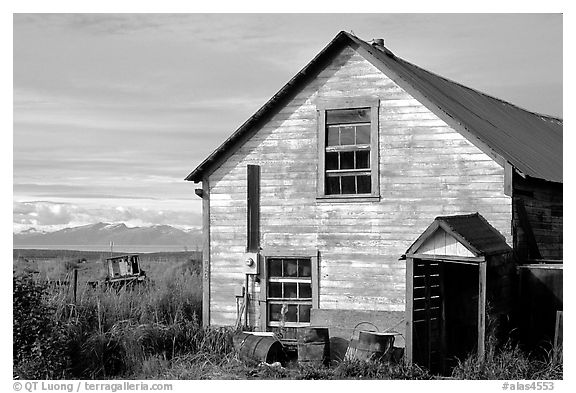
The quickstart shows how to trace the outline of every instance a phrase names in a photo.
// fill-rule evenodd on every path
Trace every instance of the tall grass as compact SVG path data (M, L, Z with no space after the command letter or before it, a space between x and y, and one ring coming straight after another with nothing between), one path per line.
M22 378L95 378L132 377L139 374L155 360L165 362L177 356L202 352L223 355L232 352L231 329L203 329L201 321L202 287L198 269L190 269L182 264L171 265L155 273L153 284L137 286L133 289L109 290L95 289L88 286L80 286L75 303L70 287L49 288L29 277L14 278L15 332L19 342L14 344L14 374ZM59 348L58 357L62 362L49 365L50 370L40 369L41 357L36 349L41 347ZM30 329L31 324L25 321L33 321L34 328Z
M155 379L429 379L442 378L416 366L375 362L346 361L327 367L305 364L293 364L286 368L254 363L244 363L235 355L232 343L233 330L229 328L202 328L201 314L202 284L199 268L181 262L155 267L150 276L154 277L154 284L119 291L95 289L81 285L74 303L71 287L50 288L28 276L14 277L14 376L25 379L83 378L87 379L122 378ZM562 379L562 350L558 349L536 357L509 343L500 348L490 338L484 359L472 355L457 364L451 375L452 379Z
M464 360L459 362L452 372L452 378L456 379L475 380L551 380L562 379L563 375L562 348L557 348L547 351L543 354L528 353L523 350L517 345L509 341L501 349L489 342L486 353L484 358L479 358L475 355L471 355Z

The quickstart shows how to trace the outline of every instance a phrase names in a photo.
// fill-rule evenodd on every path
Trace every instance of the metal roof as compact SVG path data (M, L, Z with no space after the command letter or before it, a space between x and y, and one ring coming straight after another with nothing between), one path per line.
M402 87L407 85L424 97L435 107L430 110L445 113L481 142L487 146L518 170L526 175L555 182L562 182L563 176L562 155L563 137L562 133L563 127L561 119L528 111L420 68L396 56L385 48L372 45L346 32L340 32L316 57L235 132L191 173L185 179L200 182L214 163L227 154L228 150L249 133L254 126L283 99L293 94L303 81L314 76L314 72L321 68L325 60L343 44L360 46L377 60L383 68L392 72L396 76L387 75Z
M439 228L441 228L458 240L471 251L480 256L504 253L512 251L505 238L498 230L491 226L485 218L478 213L473 214L446 216L442 216L436 217L434 221L410 247L406 252L406 255L412 254Z
M562 183L563 168L562 164L563 126L561 119L531 112L507 102L490 96L425 70L398 57L386 50L382 50L353 36L349 36L352 40L375 56L381 62L440 109L461 124L471 133L520 171L529 176Z

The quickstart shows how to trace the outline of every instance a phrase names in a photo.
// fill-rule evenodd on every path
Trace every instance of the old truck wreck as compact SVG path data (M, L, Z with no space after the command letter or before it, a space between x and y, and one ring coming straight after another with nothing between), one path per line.
M562 119L530 112L427 71L394 55L379 39L370 44L351 34L341 31L317 56L185 178L203 185L195 193L203 199L203 321L205 325L234 325L238 320L247 328L264 332L282 331L283 340L296 339L299 327L329 327L330 336L348 339L359 322L367 322L381 331L398 331L397 345L406 347L406 358L432 368L444 368L446 358L472 351L482 352L488 324L492 319L542 325L534 340L553 339L556 313L562 310ZM534 308L519 301L520 286L525 302L534 289L533 278L553 295L539 307L544 318L520 312ZM542 272L554 275L549 279L537 279ZM463 329L471 335L455 333Z

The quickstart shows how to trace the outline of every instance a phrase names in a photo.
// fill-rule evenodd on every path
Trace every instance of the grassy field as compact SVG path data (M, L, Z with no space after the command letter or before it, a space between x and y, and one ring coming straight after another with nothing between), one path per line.
M13 252L13 259L14 271L19 274L26 271L37 271L39 280L62 281L69 281L73 269L78 269L78 279L81 285L86 281L104 279L106 274L105 259L111 256L125 255L122 253L115 253L96 251L56 250L16 249ZM146 253L140 254L140 263L141 267L152 281L163 281L166 274L170 275L172 270L188 270L199 273L201 266L201 252L193 251L181 252L168 252Z
M24 379L314 379L443 379L417 367L408 367L403 364L384 364L376 362L356 362L346 361L326 367L294 363L281 367L240 361L234 351L231 338L235 332L230 328L201 328L201 300L202 286L199 257L187 252L142 256L143 267L155 284L139 287L134 290L104 291L79 284L77 300L74 305L70 286L47 286L39 278L40 274L21 271L14 276L13 306L14 310L14 377ZM491 344L484 362L471 357L458 365L449 378L462 379L562 379L562 352L549 353L546 357L532 358L511 344L498 349ZM73 268L78 268L84 280L96 278L103 271L97 256L78 266L75 255L58 255L51 257L44 254L42 258L36 257L39 263L51 263L53 271L66 275Z

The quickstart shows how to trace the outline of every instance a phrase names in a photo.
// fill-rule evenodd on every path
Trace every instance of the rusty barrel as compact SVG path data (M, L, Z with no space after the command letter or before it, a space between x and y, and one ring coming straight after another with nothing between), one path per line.
M297 343L298 353L298 362L323 364L328 365L330 361L330 348L329 329L326 327L307 327L298 329L298 339Z
M283 347L280 341L273 336L252 334L244 332L238 333L233 336L233 344L241 360L250 360L269 363L279 362L284 364L286 359L286 355Z
M395 333L384 333L364 331L360 331L359 338L351 341L345 356L345 360L389 360L394 341Z

